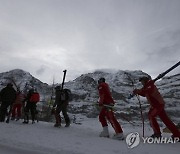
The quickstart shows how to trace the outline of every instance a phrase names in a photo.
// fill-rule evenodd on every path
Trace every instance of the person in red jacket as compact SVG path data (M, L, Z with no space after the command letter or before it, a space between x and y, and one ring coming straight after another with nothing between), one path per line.
M180 133L178 129L177 129L175 125L169 118L166 113L164 109L164 101L162 97L154 83L154 81L149 78L151 77L147 77L145 76L139 79L139 80L142 84L144 86L140 89L136 89L132 92L135 94L137 94L146 97L148 101L150 104L150 109L148 115L149 120L152 128L154 132L154 133L151 137L155 138L156 137L161 137L161 133L159 125L156 118L158 115L160 118L171 132L172 132L173 136L171 137L180 137Z
M99 100L99 102L98 102L101 109L99 116L99 121L100 121L103 128L103 130L100 134L100 137L109 137L109 134L107 120L109 121L114 129L116 134L115 134L113 138L122 140L124 139L123 132L123 131L115 116L113 111L112 108L106 107L106 105L111 106L113 106L115 103L111 95L110 90L108 85L105 81L105 78L100 78L98 81Z
M13 103L12 114L11 120L15 120L15 117L17 121L18 120L21 118L21 110L23 102L25 98L25 97L22 92L18 89L17 92L15 102Z
M26 97L25 102L26 100L26 105L24 109L25 115L24 114L24 119L23 123L26 124L30 123L29 122L29 111L31 112L32 124L36 123L35 122L36 114L37 109L36 111L37 104L40 100L40 96L39 93L38 93L36 88L31 88L33 89L30 89Z

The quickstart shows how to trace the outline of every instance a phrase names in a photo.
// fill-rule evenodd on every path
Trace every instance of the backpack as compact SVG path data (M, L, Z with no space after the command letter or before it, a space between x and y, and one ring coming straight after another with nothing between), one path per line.
M72 101L72 94L70 90L68 89L63 89L63 93L61 95L61 100L64 101Z
M35 102L36 103L40 101L40 97L39 93L32 93L32 94L29 101L31 102Z

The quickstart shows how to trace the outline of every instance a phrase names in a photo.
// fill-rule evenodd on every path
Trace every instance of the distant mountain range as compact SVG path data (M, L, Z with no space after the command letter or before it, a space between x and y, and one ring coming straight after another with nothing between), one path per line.
M92 103L96 102L98 100L97 81L100 77L104 77L109 85L112 92L113 98L116 100L117 104L116 106L120 109L117 112L117 116L121 118L123 116L127 116L129 119L138 120L140 119L139 114L139 107L138 102L136 98L128 99L129 94L132 93L133 89L135 87L138 88L142 86L138 81L139 77L141 77L148 74L139 70L133 71L126 71L118 70L120 71L104 70L100 70L92 73L83 74L72 81L70 81L65 83L65 88L69 88L72 92L73 96L73 100L70 104L69 112L73 114L79 113L91 117L97 116L97 112ZM16 69L11 71L7 72L0 73L0 89L2 89L7 83L12 81L12 79L15 81L16 85L20 87L21 90L26 91L32 87L35 87L41 95L41 100L45 105L50 99L51 95L55 85L49 85L40 81L27 72L19 69ZM156 82L156 84L164 98L166 102L167 111L176 122L180 116L180 74L176 74L176 75L165 77L161 80ZM143 109L145 116L147 116L148 108L148 104L145 98L141 98ZM132 82L134 82L134 86L133 86Z

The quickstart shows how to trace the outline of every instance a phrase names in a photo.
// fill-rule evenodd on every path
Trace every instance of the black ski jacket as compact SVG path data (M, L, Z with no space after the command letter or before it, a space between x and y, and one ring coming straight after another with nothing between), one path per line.
M14 102L16 98L16 92L14 88L13 87L9 87L7 86L1 90L0 93L0 97L2 102L8 102L10 104L14 103Z

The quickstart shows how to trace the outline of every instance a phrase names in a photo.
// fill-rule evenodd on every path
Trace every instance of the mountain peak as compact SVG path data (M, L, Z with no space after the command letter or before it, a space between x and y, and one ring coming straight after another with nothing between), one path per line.
M0 74L0 89L2 89L5 85L6 87L7 83L11 82L15 82L16 85L13 85L16 87L17 86L22 90L27 89L33 87L37 88L38 91L42 91L42 89L45 89L45 92L47 88L48 90L48 85L44 83L43 83L39 80L34 77L28 72L25 71L21 69L14 69L9 71L1 73Z

